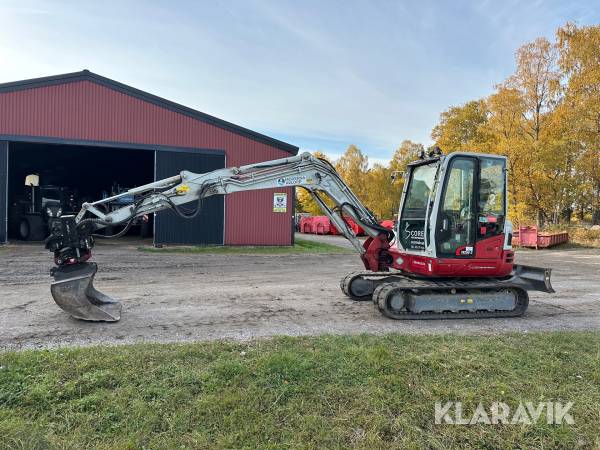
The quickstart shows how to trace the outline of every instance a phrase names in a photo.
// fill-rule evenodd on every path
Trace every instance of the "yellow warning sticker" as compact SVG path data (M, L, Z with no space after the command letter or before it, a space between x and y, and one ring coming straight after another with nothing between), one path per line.
M287 193L274 193L273 204L273 212L279 213L283 213L287 212Z
M182 195L187 193L190 189L189 185L185 184L178 186L175 189L175 190L178 195Z

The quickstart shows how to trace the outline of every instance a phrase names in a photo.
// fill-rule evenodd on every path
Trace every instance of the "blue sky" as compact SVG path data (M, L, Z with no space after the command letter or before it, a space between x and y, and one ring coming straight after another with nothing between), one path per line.
M48 1L0 0L0 82L78 71L83 68L311 150L321 150L335 158L350 144L355 143L374 161L386 161L404 138L430 144L430 132L444 108L487 95L514 70L514 52L520 45L539 36L552 37L557 27L570 20L582 25L600 23L600 9L597 1L404 1L202 1Z

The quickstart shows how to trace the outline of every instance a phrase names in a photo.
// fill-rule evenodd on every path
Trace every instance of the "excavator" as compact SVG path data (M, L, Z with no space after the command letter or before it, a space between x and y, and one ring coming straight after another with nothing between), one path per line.
M285 158L198 174L187 171L98 201L83 204L78 214L56 218L51 225L51 233L44 246L53 253L56 266L52 270L51 294L58 306L75 318L92 321L119 321L121 314L121 303L96 290L92 284L98 265L89 261L95 240L108 237L98 233L101 228L123 226L122 230L111 237L124 235L137 217L169 209L183 218L193 218L202 212L203 198L243 191L287 187L304 188L341 233L349 240L360 256L366 270L350 273L341 280L341 291L352 300L372 300L377 310L390 319L434 319L512 317L524 315L529 303L528 291L554 292L550 281L551 269L515 264L512 246L512 224L507 218L507 157L489 154L456 152L445 155L438 148L427 153L422 152L407 167L397 222L394 229L384 228L356 196L329 162L307 153ZM360 241L346 223L345 218L351 218L365 230L366 240ZM117 209L110 209L105 206L125 197L136 200Z

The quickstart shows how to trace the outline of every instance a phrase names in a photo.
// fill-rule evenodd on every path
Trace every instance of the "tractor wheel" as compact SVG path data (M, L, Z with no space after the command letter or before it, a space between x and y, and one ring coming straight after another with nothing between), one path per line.
M151 236L151 226L149 222L142 222L142 224L140 226L140 236L143 238L147 238Z
M47 226L41 216L27 216L22 219L19 224L19 238L23 240L30 241L38 241L42 240L46 237L47 233Z
M18 231L19 238L22 240L28 240L28 239L30 235L30 228L29 221L25 218L20 220Z

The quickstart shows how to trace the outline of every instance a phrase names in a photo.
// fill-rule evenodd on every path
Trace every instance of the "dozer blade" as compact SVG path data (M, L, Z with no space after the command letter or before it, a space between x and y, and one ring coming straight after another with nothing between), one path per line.
M97 264L86 262L68 266L60 266L52 270L51 274L55 280L51 285L51 293L58 306L75 318L88 321L99 321L114 322L120 320L122 306L120 302L114 300L96 290L93 285L93 280L97 270Z
M527 290L538 291L549 293L554 293L555 291L551 284L551 269L522 265L514 265L512 276L508 281L521 286Z

